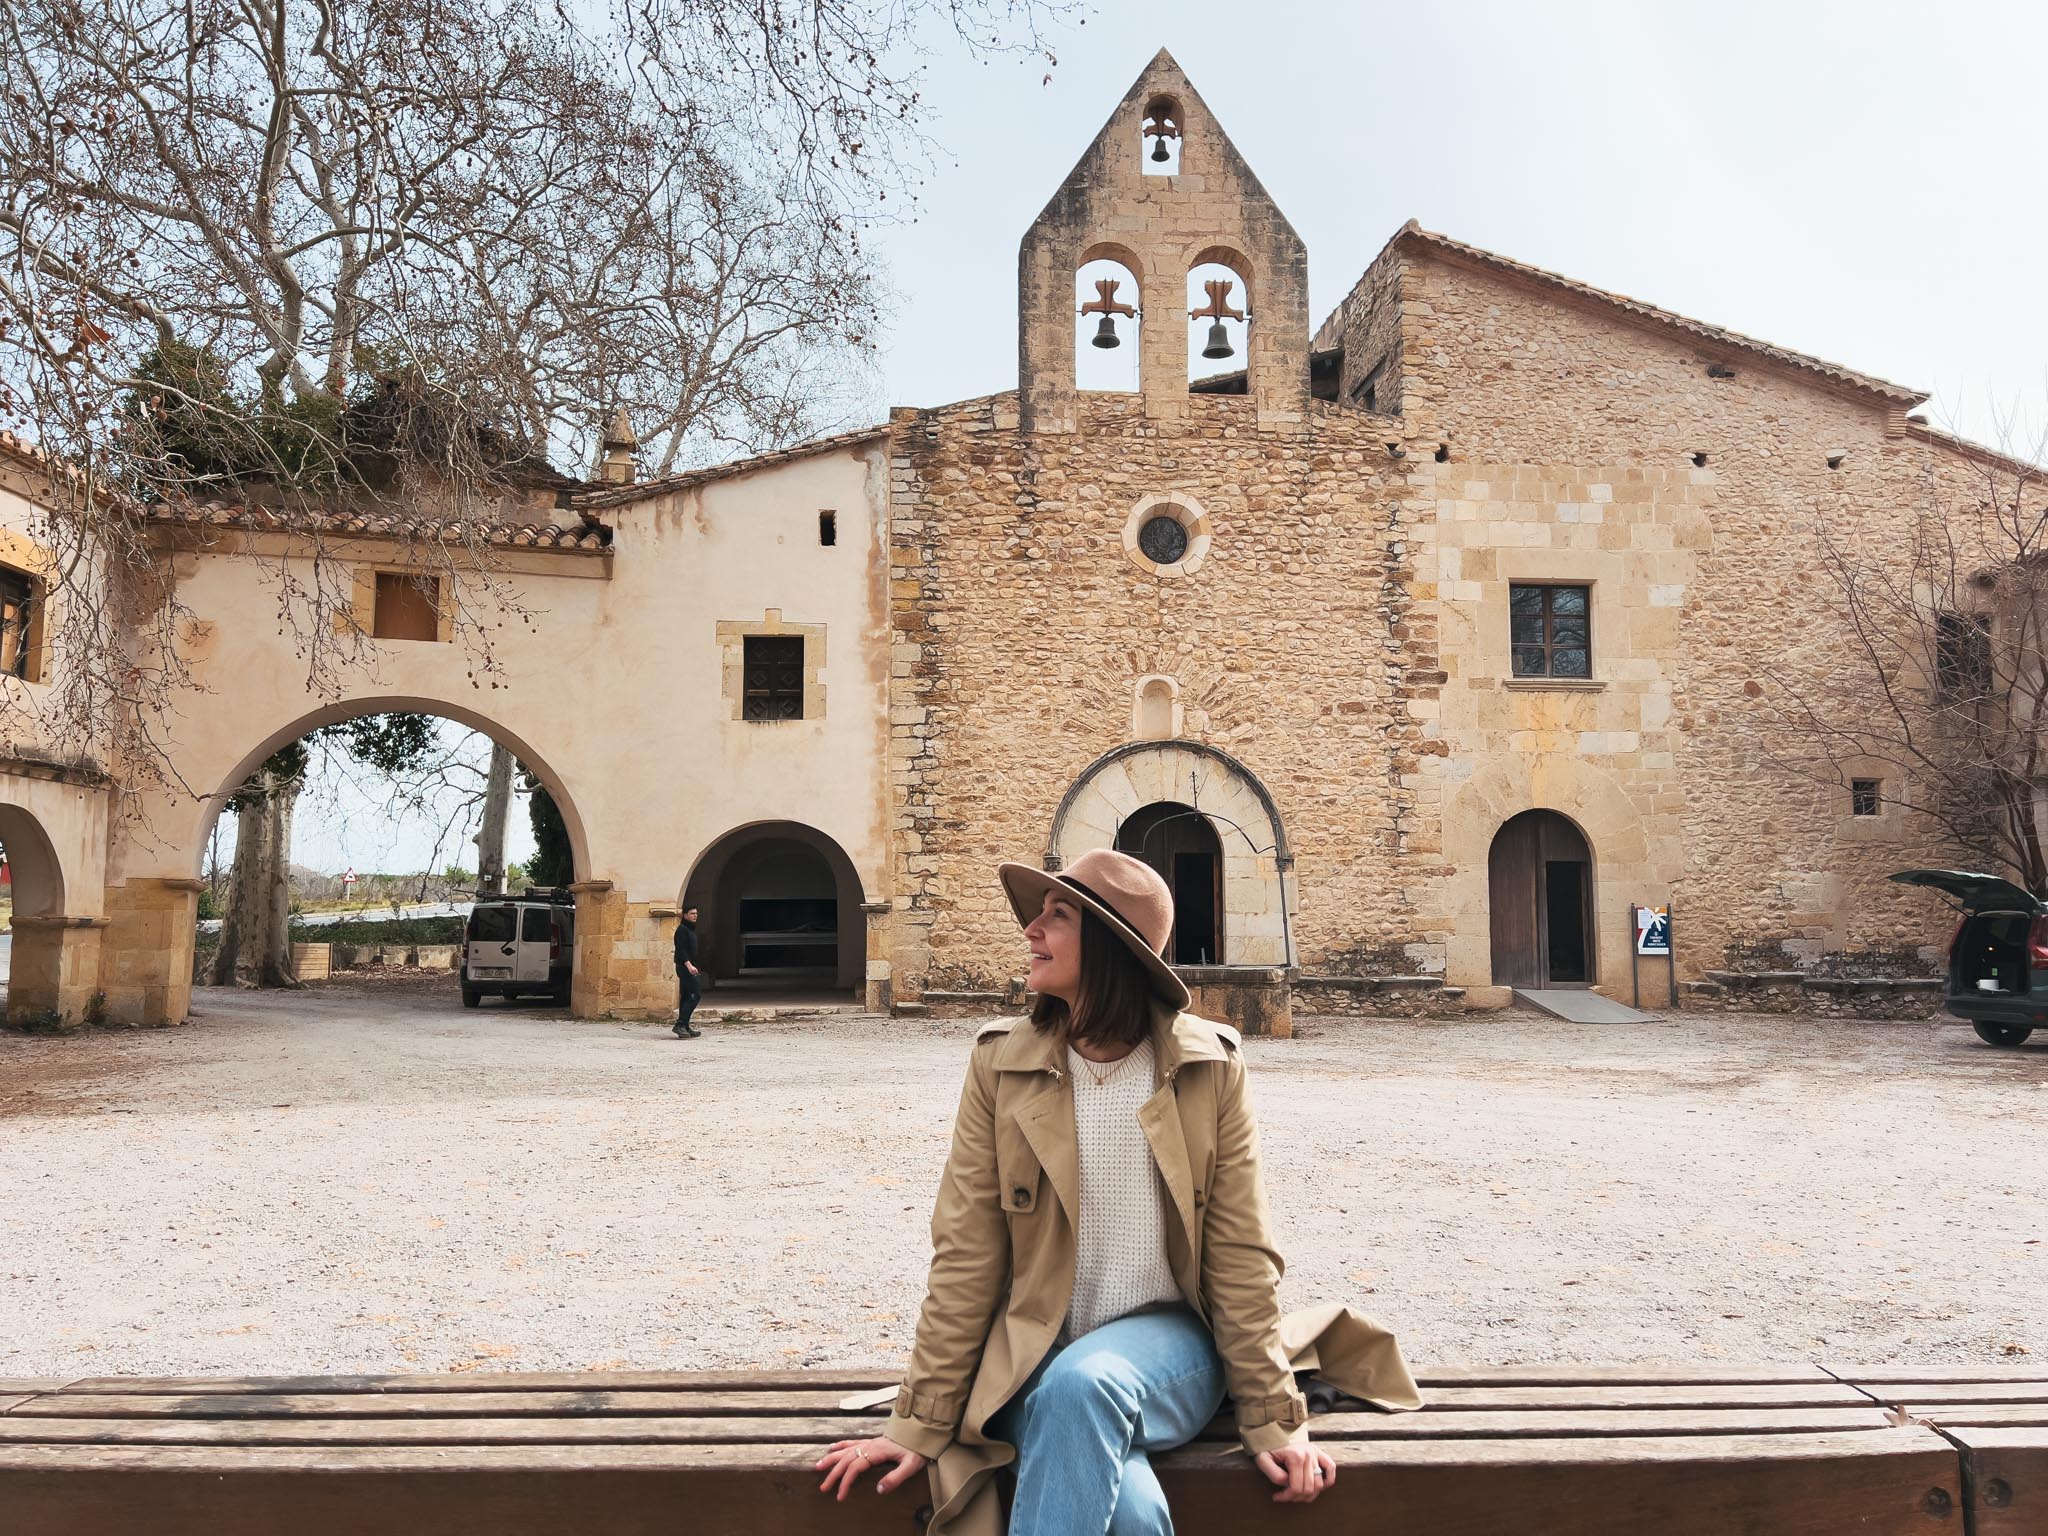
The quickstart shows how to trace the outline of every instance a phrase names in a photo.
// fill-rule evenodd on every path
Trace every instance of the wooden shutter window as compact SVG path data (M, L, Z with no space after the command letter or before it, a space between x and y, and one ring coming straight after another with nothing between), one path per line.
M0 568L0 673L33 682L31 632L35 591L34 582L25 575L12 569Z
M802 636L745 636L743 642L743 718L752 721L794 720L803 718L804 668L804 641Z
M440 578L416 578L403 572L380 572L376 574L372 633L376 639L431 641L439 640Z

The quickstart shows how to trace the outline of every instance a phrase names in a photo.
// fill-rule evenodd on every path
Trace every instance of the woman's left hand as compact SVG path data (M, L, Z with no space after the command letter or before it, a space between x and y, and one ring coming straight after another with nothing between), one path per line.
M1336 1477L1336 1466L1331 1457L1304 1441L1259 1454L1254 1458L1260 1470L1274 1483L1283 1486L1273 1497L1275 1502L1312 1503Z

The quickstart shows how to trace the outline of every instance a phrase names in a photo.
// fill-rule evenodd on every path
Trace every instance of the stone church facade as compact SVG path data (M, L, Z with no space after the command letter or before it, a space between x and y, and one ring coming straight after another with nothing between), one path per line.
M1878 551L1901 545L1904 509L1967 490L1985 455L1917 421L1921 393L1705 325L1407 226L1313 331L1304 244L1176 64L1157 56L1025 235L1019 256L1019 386L794 450L639 484L614 471L575 497L572 529L499 529L503 582L549 622L507 632L491 697L479 699L455 645L396 639L345 697L308 701L258 615L273 601L246 559L263 537L227 512L160 531L200 689L172 731L182 781L205 792L81 821L103 843L76 908L115 1017L176 1017L187 1004L198 852L224 795L277 744L353 709L426 708L508 740L558 798L576 850L578 1014L652 1014L672 1005L667 947L679 906L698 903L722 982L800 973L886 1007L1015 990L1020 946L992 870L1005 857L1059 865L1092 846L1130 847L1173 882L1183 918L1174 945L1206 1007L1256 1025L1300 1009L1500 1006L1514 987L1581 986L1633 997L1632 907L1673 910L1676 978L1710 1001L1712 971L1801 969L1845 956L1893 973L1934 969L1941 913L1883 876L1941 854L1907 821L1776 765L1759 704L1771 674L1829 678L1845 641L1816 594L1811 527ZM1134 388L1080 387L1104 327L1138 363ZM392 551L355 532L365 635L377 635L375 572ZM1190 337L1231 354L1214 373L1192 373ZM1667 1001L1661 962L1639 976L1645 1005Z

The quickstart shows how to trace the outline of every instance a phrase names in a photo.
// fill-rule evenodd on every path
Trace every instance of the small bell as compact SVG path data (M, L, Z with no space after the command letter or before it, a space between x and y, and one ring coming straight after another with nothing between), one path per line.
M1165 135L1158 135L1155 140L1155 146L1150 157L1154 163L1167 163L1171 157L1167 147Z
M1096 334L1092 339L1092 345L1097 348L1112 349L1120 346L1120 340L1115 330L1113 318L1106 313L1101 316Z
M1234 356L1234 350L1228 338L1225 326L1219 318L1209 327L1208 340L1200 356L1206 359L1222 359Z

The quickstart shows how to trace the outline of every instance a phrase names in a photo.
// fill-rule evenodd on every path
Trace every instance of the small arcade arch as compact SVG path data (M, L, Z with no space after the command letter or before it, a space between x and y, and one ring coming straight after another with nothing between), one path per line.
M866 939L861 882L849 858L832 837L794 820L749 824L724 834L705 850L685 883L681 904L699 908L700 965L716 987L748 990L856 989L865 978Z
M1592 852L1578 825L1556 811L1537 809L1523 812L1502 823L1489 848L1489 903L1493 984L1528 988L1589 987L1597 980Z

